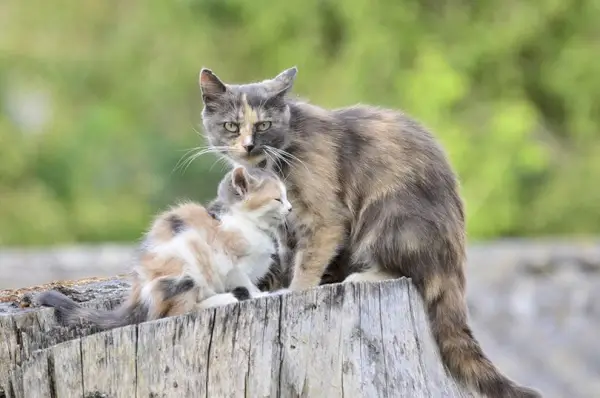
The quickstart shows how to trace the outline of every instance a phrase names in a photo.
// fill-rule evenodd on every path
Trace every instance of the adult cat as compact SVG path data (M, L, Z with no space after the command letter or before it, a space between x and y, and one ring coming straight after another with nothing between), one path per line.
M343 250L350 259L347 280L381 280L405 276L411 278L425 302L432 331L445 364L453 376L489 397L540 397L536 391L517 385L499 372L485 356L468 325L463 265L465 261L465 226L463 206L456 177L442 148L428 131L411 118L397 111L368 106L356 106L334 110L327 110L287 96L298 70L292 67L270 80L242 85L224 84L210 69L202 69L199 80L204 104L203 123L209 144L233 163L257 166L276 171L285 182L294 211L292 223L297 233L291 290L304 289L318 285L328 264Z

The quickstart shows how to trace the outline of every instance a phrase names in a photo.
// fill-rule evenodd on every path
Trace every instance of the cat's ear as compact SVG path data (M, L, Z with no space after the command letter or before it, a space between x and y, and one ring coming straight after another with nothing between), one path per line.
M199 85L201 89L203 101L206 103L214 100L227 91L227 87L211 70L206 68L202 68L199 75Z
M294 66L282 72L271 80L271 84L270 88L271 94L267 101L266 100L265 106L274 106L282 103L284 96L290 91L293 86L297 72L297 67Z
M292 88L298 71L297 67L293 67L285 70L272 79L272 91L274 95L279 95L287 92Z
M294 66L290 68L285 70L276 76L273 80L277 81L278 82L282 85L282 88L286 88L288 89L292 87L296 77L298 70L296 66Z
M232 184L234 188L239 195L244 196L248 192L250 184L250 177L245 167L241 166L234 167L232 174Z

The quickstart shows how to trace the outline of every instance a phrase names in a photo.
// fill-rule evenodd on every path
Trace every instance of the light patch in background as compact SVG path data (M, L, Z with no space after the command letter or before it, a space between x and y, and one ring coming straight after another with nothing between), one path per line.
M25 85L16 84L10 84L3 94L2 92L4 108L3 110L14 125L22 132L28 134L38 134L43 133L46 128L51 122L53 117L53 113L51 97L48 92L39 87L29 87Z

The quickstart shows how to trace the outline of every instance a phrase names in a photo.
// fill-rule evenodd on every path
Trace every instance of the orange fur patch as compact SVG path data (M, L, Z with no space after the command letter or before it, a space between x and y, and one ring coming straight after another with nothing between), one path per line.
M243 208L249 211L256 210L263 207L271 201L277 199L279 199L281 195L281 191L277 183L277 182L269 180L263 183L263 185L260 190L250 195L243 204Z

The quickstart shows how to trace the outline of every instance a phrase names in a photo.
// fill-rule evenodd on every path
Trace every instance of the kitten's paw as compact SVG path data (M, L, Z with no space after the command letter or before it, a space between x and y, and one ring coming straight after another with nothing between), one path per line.
M248 300L252 297L249 291L246 287L240 286L235 288L231 291L231 293L234 297L240 301Z
M222 294L217 294L210 297L202 301L198 304L198 308L202 309L215 307L222 306L230 304L240 302L232 293L224 293Z

